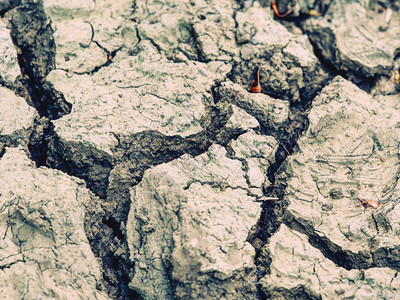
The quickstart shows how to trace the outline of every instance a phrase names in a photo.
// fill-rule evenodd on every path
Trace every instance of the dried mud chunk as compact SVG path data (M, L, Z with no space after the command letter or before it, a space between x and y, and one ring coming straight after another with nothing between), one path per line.
M204 61L217 60L230 60L239 53L236 44L234 30L235 26L235 22L232 16L234 12L234 3L228 0L218 1L194 1L190 2L182 0L174 1L173 5L167 1L160 1L154 2L150 5L138 1L136 4L134 17L138 23L138 34L142 40L146 39L151 41L169 57L182 57L179 53L183 54L184 59L196 60L200 59Z
M55 29L54 37L57 46L56 61L57 68L68 70L69 72L82 74L96 72L96 70L110 63L118 51L123 48L134 49L139 41L135 25L129 17L132 12L131 2L125 1L118 1L118 3L112 3L108 1L92 2L94 1L77 1L67 2L47 0L44 4L46 11L52 20L52 24Z
M5 154L0 160L0 179L2 183L0 190L0 228L2 235L0 241L0 253L2 258L0 262L0 288L2 292L2 297L9 299L19 299L23 298L36 299L48 294L55 298L84 298L109 299L106 293L97 289L102 286L101 268L92 252L84 231L84 205L90 204L90 196L82 181L67 175L61 172L45 168L36 168L33 162L29 160L22 148L7 148Z
M378 299L395 297L400 284L396 271L388 268L373 268L365 270L347 270L336 265L325 257L320 251L309 244L307 236L298 232L291 230L285 225L281 225L280 229L272 236L268 245L264 246L264 252L271 257L270 274L265 276L260 280L261 290L268 298L280 297L291 298L300 297L310 299L323 299L344 298L361 299L370 298Z
M309 19L304 23L303 27L310 38L326 60L333 64L337 69L342 71L349 75L357 78L374 77L374 76L388 74L392 68L394 59L400 48L400 23L399 12L394 11L389 25L387 31L380 31L378 28L386 24L384 19L386 14L378 14L376 10L371 10L368 6L367 1L364 3L355 3L351 1L342 0L338 1L332 1L326 14L322 17Z
M214 16L210 15L204 20L197 21L193 26L193 28L201 57L207 61L212 60L230 60L239 54L239 50L236 44L235 35L234 33L235 23L229 14L218 14Z
M236 13L236 20L238 24L238 31L239 33L248 31L244 28L250 27L252 32L256 32L248 37L250 42L256 46L253 48L259 49L266 45L273 45L282 47L288 43L293 36L284 26L275 21L271 15L270 10L266 8L252 7L244 11L240 11Z
M248 182L251 187L264 188L268 187L270 183L266 177L267 172L271 160L272 162L279 143L272 137L258 134L253 131L250 131L239 136L236 140L232 140L229 144L234 152L233 156L236 158L242 159L246 162L245 169ZM261 192L260 196L262 196Z
M327 74L322 70L319 61L315 56L311 45L308 40L307 36L296 36L291 33L283 26L274 20L268 9L253 7L243 12L239 12L235 15L238 26L236 34L241 44L240 48L242 61L236 64L232 72L231 79L236 83L241 84L244 88L249 85L255 69L261 68L260 75L260 83L264 93L276 98L297 102L303 100L308 100L312 98L327 78Z
M254 249L246 240L250 228L257 220L261 209L259 203L255 202L257 197L248 195L249 188L240 160L228 158L226 150L220 146L214 145L207 152L194 158L186 155L169 163L160 165L146 171L142 181L131 190L132 205L127 224L127 236L132 261L136 264L130 286L143 297L172 299L174 297L180 299L235 297L250 299L256 299L254 259ZM171 294L175 289L175 296Z
M88 143L96 148L112 155L112 149L117 145L116 134L130 135L149 130L155 130L166 135L179 135L183 137L198 133L203 130L203 123L205 111L205 106L211 104L212 96L209 91L217 78L222 78L230 68L219 62L205 63L173 63L161 57L149 43L145 42L141 44L143 50L136 56L125 56L117 57L109 67L103 68L92 75L76 75L70 76L63 71L53 71L48 78L58 90L62 91L68 101L74 104L71 113L55 121L55 133L64 140Z
M0 87L0 141L8 145L27 144L30 135L33 129L33 121L38 115L34 108L30 107L23 98L17 96L10 90L4 87Z
M228 81L222 83L216 90L217 96L220 101L222 101L234 104L244 110L249 114L254 117L264 126L275 131L278 128L286 123L289 111L289 103L278 99L274 99L262 93L254 94L250 93L239 85Z
M399 205L400 186L398 176L400 163L398 158L400 139L398 121L400 117L399 111L395 109L397 101L386 101L382 98L372 97L348 81L338 77L326 86L314 101L309 116L310 124L306 134L298 140L299 152L289 157L284 166L285 173L290 174L285 192L284 201L288 204L284 217L288 225L303 231L312 236L316 244L326 251L326 255L337 264L346 268L364 268L374 266L394 267L400 260L400 256L390 250L399 246L399 241L396 232L400 218L396 212ZM380 205L375 208L361 205L359 198L363 200L379 201ZM341 190L340 198L331 192L335 190ZM383 252L392 253L386 257L377 254Z
M57 68L68 70L73 72L82 73L93 71L98 66L107 63L107 56L103 49L93 42L92 41L92 27L88 22L81 19L72 19L74 20L59 21L54 23L55 32L54 37L57 43L56 64Z
M252 116L242 109L236 106L237 105L232 105L232 114L228 120L225 126L226 129L234 131L245 131L251 129L253 129L259 127L259 122Z
M16 78L20 73L20 71L17 59L17 53L11 39L10 34L10 30L7 29L4 23L0 22L0 54L1 52L0 59L0 85L4 81L5 83L10 84L14 82Z

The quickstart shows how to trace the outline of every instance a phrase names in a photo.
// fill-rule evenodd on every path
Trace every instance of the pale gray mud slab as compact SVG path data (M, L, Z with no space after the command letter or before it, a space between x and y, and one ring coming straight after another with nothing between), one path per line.
M223 61L229 61L240 53L235 38L235 29L234 10L237 6L234 1L226 0L217 0L207 1L201 0L191 1L179 0L172 3L167 1L151 1L151 3L138 1L136 5L135 13L133 17L138 24L138 33L141 39L150 40L159 49L169 57L177 61L197 60L204 61L218 60Z
M257 221L261 210L259 201L263 198L262 187L270 185L265 175L269 162L277 147L277 143L272 137L268 137L249 131L230 143L231 155L222 146L213 145L207 152L196 157L185 155L169 163L159 165L146 171L141 182L130 190L132 205L127 223L127 236L131 259L135 264L133 275L130 287L145 299L207 299L211 298L226 299L257 299L254 258L255 250L246 240L251 228Z
M253 94L244 89L239 85L226 80L226 82L222 82L220 86L216 88L216 94L219 101L231 103L241 108L258 120L258 122L268 130L274 130L276 133L280 127L281 128L287 124L289 113L289 102L272 98L269 96L261 93Z
M11 86L20 72L17 59L17 53L13 44L10 34L10 30L6 26L4 22L0 21L0 54L1 52L0 59L0 85Z
M380 75L389 75L392 71L394 60L400 49L400 17L398 8L390 8L391 4L387 2L388 8L392 9L392 13L389 24L385 23L386 12L378 13L379 8L376 1L364 0L354 2L352 1L341 0L339 1L332 1L327 12L323 17L311 18L302 25L304 29L325 60L332 64L336 69L345 74L357 78L370 78Z
M268 245L263 250L272 257L271 267L271 274L265 277L260 280L261 289L269 299L293 299L298 297L309 299L395 299L400 288L400 280L397 275L398 271L388 268L370 268L366 270L348 270L335 264L324 256L321 251L310 245L308 236L293 230L289 229L286 225L282 224L279 230L272 237Z
M87 73L94 72L103 66L109 64L117 52L123 47L130 49L134 49L139 40L136 31L136 27L129 18L132 13L132 1L118 1L118 3L107 1L75 1L63 2L51 0L46 0L44 3L44 8L52 20L55 32L54 37L57 45L56 64L57 68L67 70L78 73Z
M14 146L20 144L27 146L29 138L33 130L33 122L38 115L35 109L29 106L23 98L18 96L12 91L5 87L0 87L0 142L7 146Z
M357 269L355 274L367 273L376 281L390 282L399 268L400 255L398 249L400 245L399 230L400 185L398 180L399 168L399 127L399 95L372 97L341 77L336 77L315 99L309 115L310 124L306 133L298 140L298 151L285 162L277 181L286 186L282 200L285 206L282 220L288 227L307 235L309 244L319 249L326 259L331 261L324 270L314 269L315 278L320 277L319 288L313 288L304 282L298 281L293 285L284 279L279 283L273 278L277 271L271 267L271 275L266 275L264 281L265 294L282 290L295 294L310 290L310 295L327 298L340 297L341 290L351 291L352 296L362 300L366 288L362 282L351 288L339 287L328 292L324 287L326 280L322 278L330 274L339 274L335 279L341 282L344 269L349 270ZM392 295L396 287L382 283L367 287L378 296ZM375 277L373 267L391 268L384 277ZM274 254L270 245L270 253L273 265L285 260L278 252ZM299 267L296 272L306 274L310 272ZM338 273L339 267L345 268ZM296 249L303 249L299 244Z
M162 135L169 136L179 135L182 139L197 134L204 130L203 124L207 122L206 107L213 104L211 89L215 80L224 78L231 67L220 62L201 63L199 62L175 63L159 53L156 47L147 40L138 44L136 26L131 19L128 3L121 3L115 7L108 7L107 2L97 3L94 7L88 1L81 9L79 5L62 6L49 2L44 5L54 18L54 25L57 29L55 37L59 51L56 58L57 69L48 76L48 80L63 93L67 101L74 105L71 113L54 122L55 137L50 144L50 156L49 163L58 168L65 169L69 168L72 173L88 180L89 187L104 198L107 184L107 178L113 163L113 150L120 144L120 136L134 139L137 134L152 136L156 135L158 140L162 139ZM100 16L109 22L108 26L98 22ZM82 156L79 150L81 146L88 154ZM71 15L76 9L80 13L72 19ZM110 13L103 16L103 10L111 9ZM91 170L84 170L88 163Z
M238 60L234 67L231 77L232 81L242 85L245 89L249 89L254 72L257 67L261 67L260 76L260 82L263 89L263 92L273 97L289 101L293 103L309 101L321 87L323 83L327 78L326 72L322 70L319 62L313 52L312 47L306 35L296 36L291 33L283 26L273 19L270 8L251 7L251 8L238 12L235 17L238 27L236 33L237 41L241 44L240 51L241 60Z
M125 52L118 53L111 65L98 71L92 75L69 75L66 71L55 70L47 77L65 96L74 105L71 113L55 121L55 132L65 143L72 142L86 143L99 150L112 155L112 150L118 142L115 136L120 134L131 135L145 131L153 130L169 136L178 135L185 137L199 133L202 129L202 119L205 113L205 106L212 104L211 88L215 80L222 78L231 68L221 63L173 63L160 56L150 43L144 42L139 45L137 56L130 56Z
M43 167L39 168L28 158L21 146L17 148L6 148L5 154L0 160L0 179L1 183L0 194L0 230L2 234L0 245L0 286L1 294L4 299L102 299L109 299L106 292L102 288L102 274L100 265L92 252L84 230L85 205L90 205L91 197L82 180L71 177L59 171Z
M231 62L234 68L230 76L233 81L248 89L250 85L256 67L261 67L261 84L264 88L264 92L274 97L297 102L304 98L312 97L327 77L313 53L312 48L306 36L297 37L289 32L286 28L274 21L269 8L263 8L255 1L254 7L238 12L238 6L232 1L208 1L200 1L175 1L174 5L161 1L156 4L151 5L143 3L137 5L133 18L138 24L138 35L143 39L150 40L159 50L170 58L176 61L198 60L207 62L214 60Z

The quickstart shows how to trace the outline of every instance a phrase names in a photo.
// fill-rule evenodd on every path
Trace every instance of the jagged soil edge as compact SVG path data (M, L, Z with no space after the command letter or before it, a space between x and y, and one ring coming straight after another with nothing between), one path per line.
M320 86L310 98L301 97L301 101L297 103L290 103L289 110L289 117L285 127L282 128L276 135L279 145L275 155L275 161L272 162L267 172L267 176L271 184L264 192L264 194L274 200L266 201L262 203L262 211L259 220L253 227L250 232L247 240L252 244L256 251L255 262L257 269L258 280L270 273L270 266L272 258L262 247L268 243L270 238L279 228L282 223L287 223L285 216L286 208L288 205L284 198L284 194L290 174L284 171L285 160L297 150L297 141L307 129L309 125L308 114L311 108L313 99L330 81L336 75L340 75L337 70L333 68L322 59L313 43L312 45L316 56L321 64L321 68L329 74L325 82L320 82ZM320 299L320 297L303 288L297 288L290 290L282 290L280 296L285 295L289 297L294 297L312 299ZM270 299L271 295L266 295L258 284L258 291L260 299ZM325 256L334 261L330 255ZM324 250L323 255L328 253ZM317 242L312 244L316 246Z
M51 83L46 81L46 77L51 70L55 68L55 44L51 22L45 13L42 1L16 1L8 8L12 8L7 13L11 29L11 37L17 52L21 75L18 76L13 86L16 93L25 98L28 104L36 109L40 117L36 119L33 125L33 131L29 139L28 149L37 166L45 165L45 158L47 150L47 138L52 131L52 123L48 120L53 120L59 118L64 115L70 113L72 105L66 101L63 95L59 92L55 90Z
M308 115L310 109L314 98L330 81L335 75L340 75L339 71L327 62L322 56L315 44L311 43L315 55L319 60L321 69L329 75L325 81L321 81L318 89L306 98L302 94L300 102L296 103L290 103L288 121L284 127L279 129L277 133L273 134L279 142L279 145L275 155L275 159L271 164L267 172L267 176L271 184L264 192L265 195L276 199L263 202L261 215L258 221L252 228L249 233L247 241L252 244L256 251L255 262L258 279L270 273L269 267L271 263L271 256L263 250L263 246L269 242L269 238L278 230L281 224L285 222L284 217L288 204L284 199L284 192L286 188L286 183L291 175L283 171L286 159L296 151L297 141L307 129L309 124ZM311 293L303 288L296 288L292 290L282 290L280 296L285 296L313 299L320 299L320 297ZM258 285L258 291L260 299L270 299L270 295L266 295ZM295 20L295 26L301 28L301 23L305 18ZM270 7L270 1L261 1L262 7ZM261 127L261 132L265 134L271 134L270 130ZM284 20L277 19L283 26L287 27ZM243 1L236 0L243 10Z
M17 51L18 61L21 71L21 76L18 77L15 85L19 94L27 99L28 104L36 108L41 117L45 116L51 120L56 119L66 114L70 113L72 105L65 100L62 94L55 90L51 84L46 82L46 78L50 71L55 68L55 57L56 47L53 35L54 32L51 26L51 22L45 13L42 1L25 0L21 5L17 6L9 12L9 20L11 27L11 37Z
M311 103L311 99L308 103L290 105L289 112L289 118L287 124L278 135L279 145L275 155L275 160L269 167L267 175L271 185L263 192L266 196L277 199L263 202L261 215L256 225L252 229L248 237L248 241L253 245L256 251L255 263L258 269L258 275L259 279L269 272L270 259L262 251L263 246L268 243L269 239L279 228L287 205L284 201L283 197L286 186L285 184L287 179L282 177L281 167L288 156L292 154L297 144L297 141L308 126L308 113Z

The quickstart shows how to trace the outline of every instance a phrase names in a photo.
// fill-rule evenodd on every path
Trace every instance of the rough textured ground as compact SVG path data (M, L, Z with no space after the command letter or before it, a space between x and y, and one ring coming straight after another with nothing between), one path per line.
M1 291L4 298L11 299L55 299L81 298L92 299L109 299L103 287L99 261L94 256L86 236L83 223L85 206L90 205L91 200L90 193L85 187L83 181L67 175L60 171L47 168L37 168L20 146L16 148L6 148L5 152L0 161L2 187L1 192L0 226L3 237L0 244L1 258Z
M274 15L270 0L112 1L8 0L0 3L0 201L0 262L0 293L10 299L265 299L273 298L330 299L395 299L400 289L398 274L400 268L399 211L400 45L400 4L395 1L325 1L279 0L277 6L278 12L292 11L285 19ZM259 67L261 94L248 92Z

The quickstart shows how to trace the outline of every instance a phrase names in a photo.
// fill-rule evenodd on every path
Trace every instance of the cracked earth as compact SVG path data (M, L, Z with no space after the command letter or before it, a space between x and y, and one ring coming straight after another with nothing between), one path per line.
M400 183L400 95L400 7L397 1L312 1L282 0L276 3L279 12L291 11L285 18L279 18L272 9L272 1L233 0L111 1L8 0L0 3L0 235L0 290L6 299L265 299L273 298L330 299L395 299L400 289ZM249 87L259 67L262 93L249 93Z

